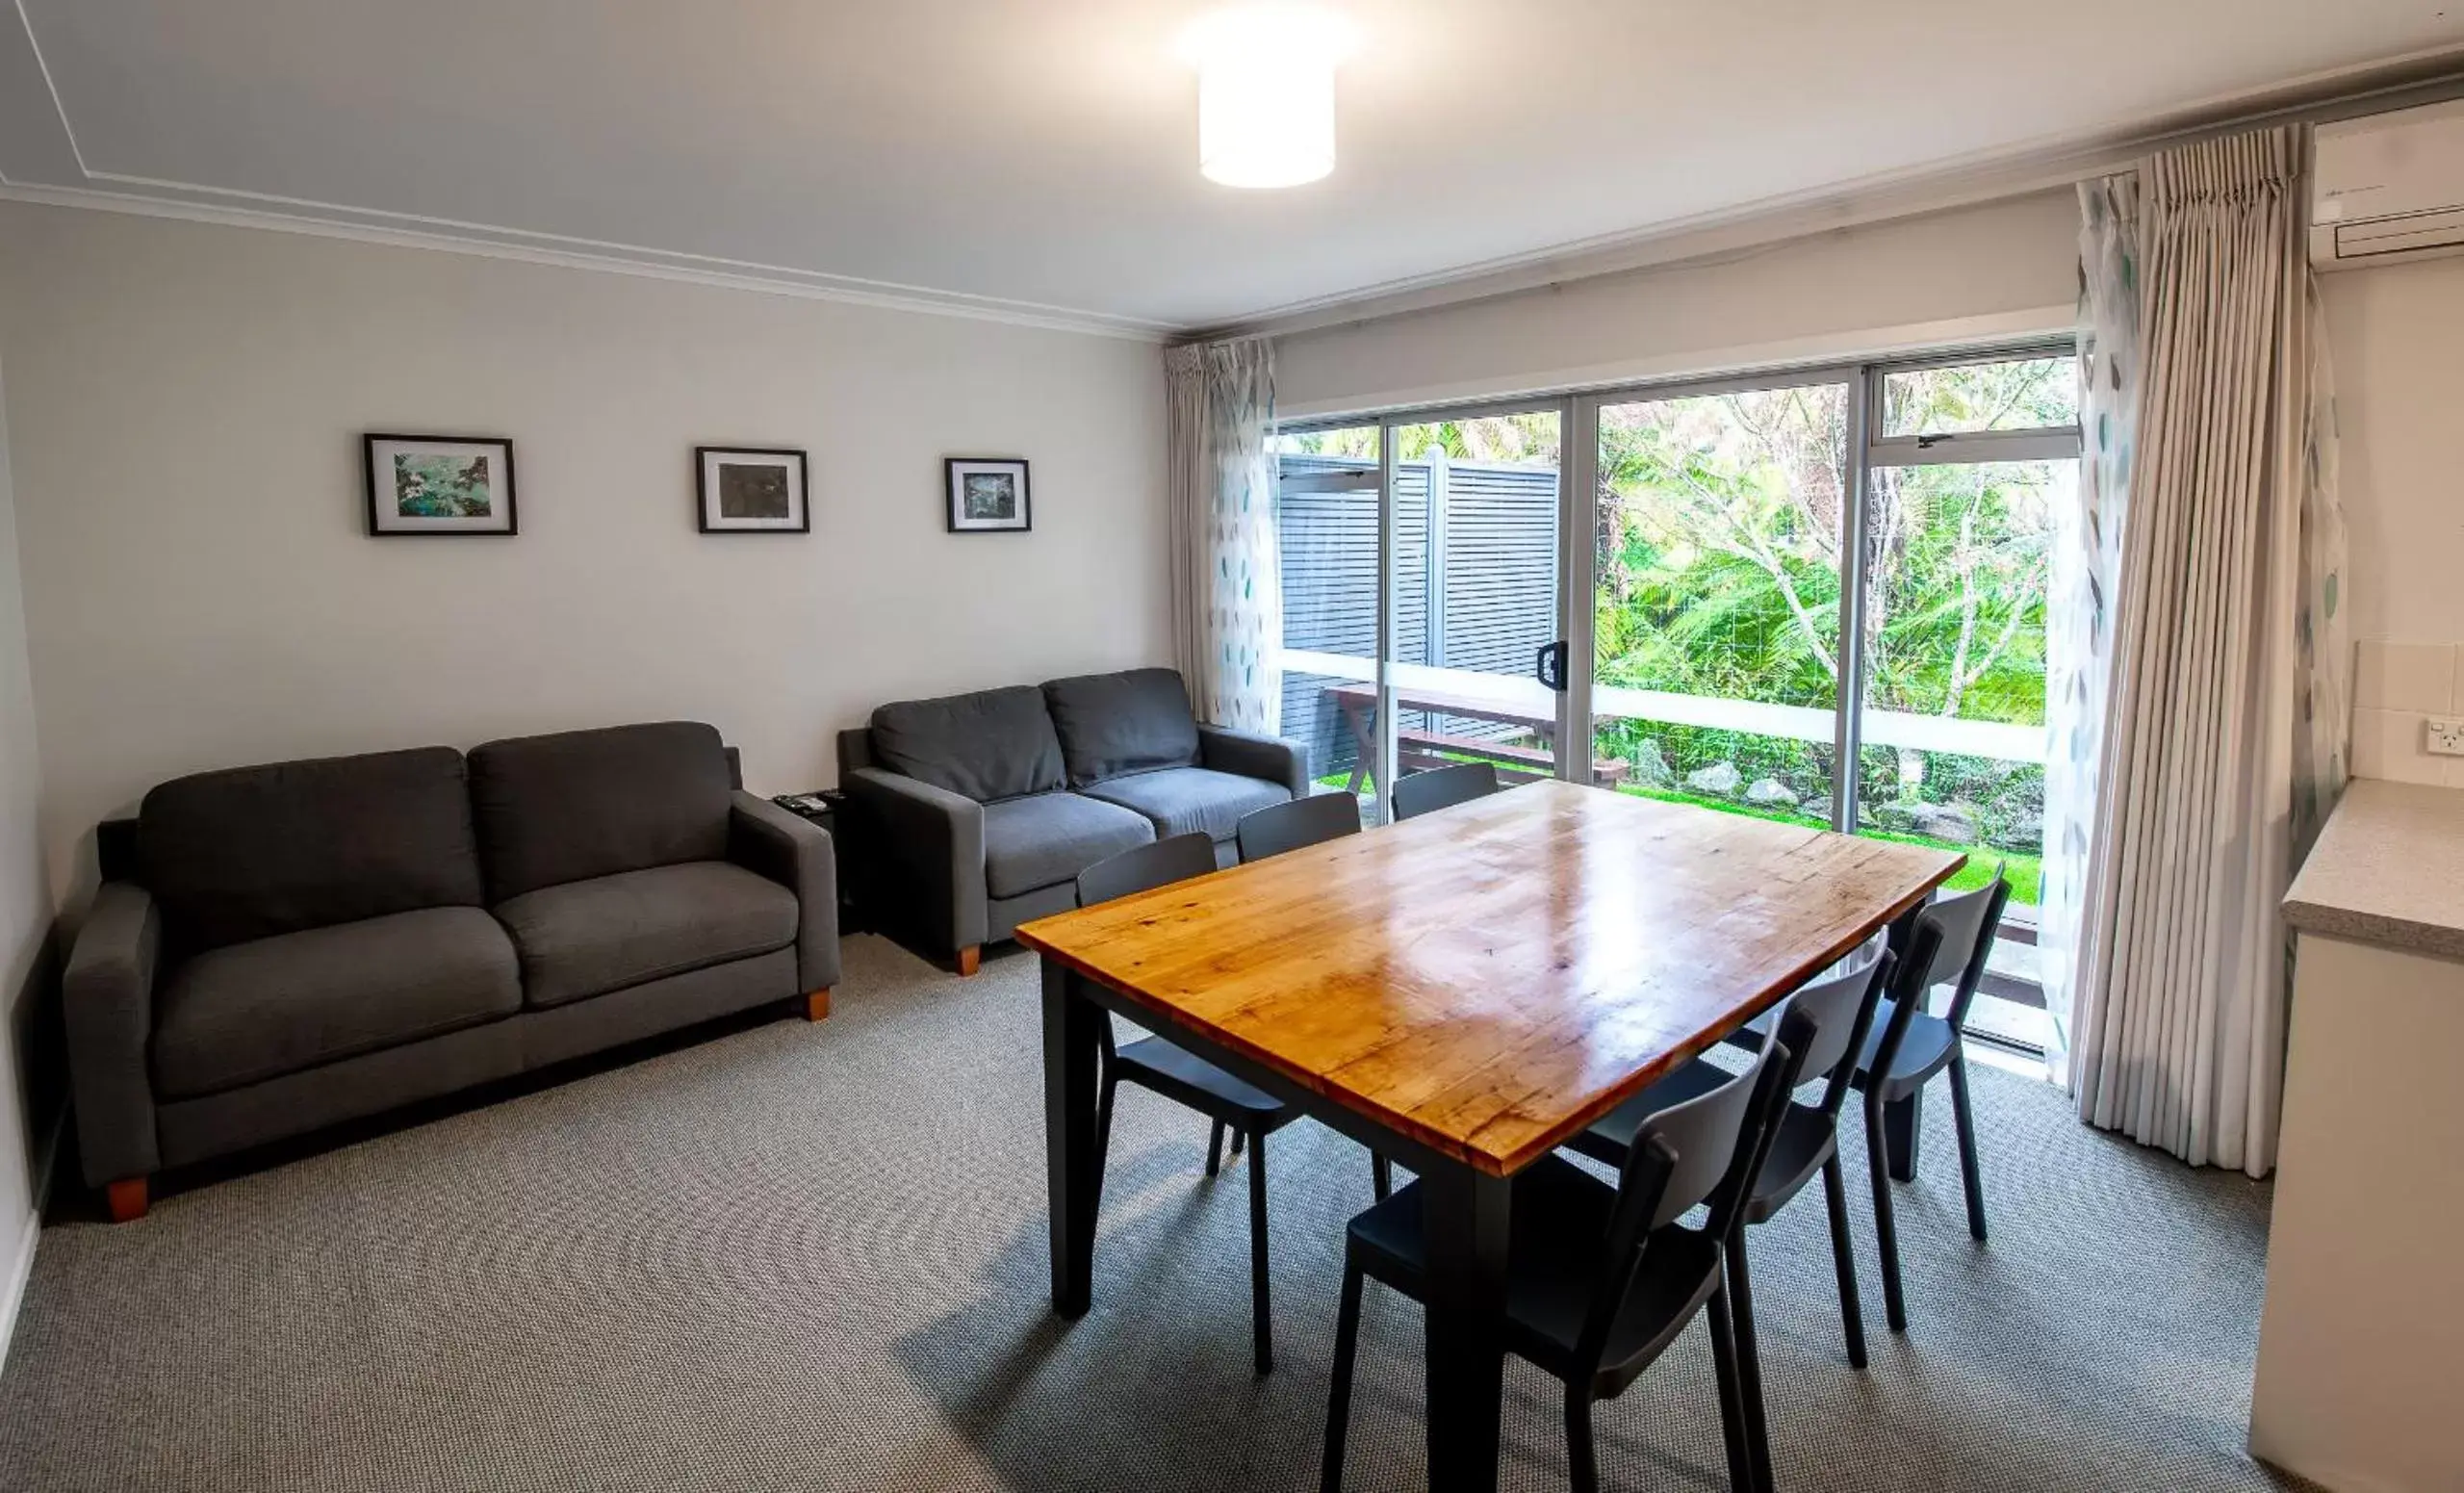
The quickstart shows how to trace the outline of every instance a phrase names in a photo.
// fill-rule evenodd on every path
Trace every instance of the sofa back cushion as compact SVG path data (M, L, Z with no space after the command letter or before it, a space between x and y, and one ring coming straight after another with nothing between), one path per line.
M1041 688L1062 745L1070 784L1083 785L1132 773L1196 764L1200 757L1199 737L1186 688L1178 672L1166 668L1143 668L1116 673L1066 678L1046 682Z
M1062 749L1040 690L1031 686L1015 686L944 698L894 703L875 709L870 724L871 752L881 766L982 803L1057 789L1064 785Z
M483 894L462 755L449 747L428 748L219 770L173 780L147 792L137 818L138 879L155 895L169 925L191 950L200 951L284 934L433 907L481 905Z
M541 888L685 862L727 858L732 788L727 754L718 731L705 723L670 722L511 738L483 744L470 754L472 809L491 899L497 903Z

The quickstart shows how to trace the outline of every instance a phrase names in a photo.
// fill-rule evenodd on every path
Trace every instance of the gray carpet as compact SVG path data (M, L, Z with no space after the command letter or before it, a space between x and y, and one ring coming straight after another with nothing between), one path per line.
M1369 1167L1357 1146L1309 1123L1276 1136L1270 1150L1278 1368L1264 1383L1249 1375L1245 1174L1201 1177L1204 1123L1147 1095L1122 1092L1090 1317L1065 1328L1046 1310L1037 977L1032 958L1002 958L962 983L873 938L852 940L835 1016L820 1027L784 1019L167 1197L140 1224L62 1223L46 1230L0 1390L0 1486L12 1489L1291 1489L1314 1486L1346 1217L1369 1199ZM1923 1177L1899 1193L1914 1325L1904 1339L1883 1333L1868 1212L1856 1208L1875 1351L1869 1374L1844 1366L1820 1201L1810 1197L1754 1235L1778 1475L1783 1489L2235 1489L2283 1487L2243 1453L2269 1191L2083 1130L2050 1089L1990 1070L1977 1080L1994 1243L1979 1250L1965 1237L1945 1108L1931 1107ZM1598 1422L1609 1487L1723 1488L1707 1349L1699 1326ZM1412 1307L1371 1286L1351 1441L1357 1489L1422 1484L1418 1322ZM1519 1490L1566 1486L1556 1390L1527 1365L1510 1364L1504 1483Z

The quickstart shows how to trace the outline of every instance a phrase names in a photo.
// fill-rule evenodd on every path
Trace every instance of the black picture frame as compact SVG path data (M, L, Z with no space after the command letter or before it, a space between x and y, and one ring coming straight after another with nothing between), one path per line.
M514 442L507 437L379 432L370 432L363 435L363 466L367 532L372 537L509 537L519 534ZM467 454L480 450L500 462L502 508L500 523L493 513L497 492L492 480L490 491L491 514L485 525L464 519L406 517L400 513L398 495L396 510L389 516L380 495L379 468L381 456L409 454L398 448L435 448L435 454Z
M944 461L945 488L945 523L950 533L1011 533L1032 531L1031 489L1028 461L1022 458L989 457L947 457ZM965 490L962 479L969 476L1009 475L1014 478L1017 512L1013 519L991 521L967 519L964 515Z
M808 451L798 449L732 445L694 447L696 521L699 531L706 534L810 533L809 463ZM790 494L793 522L748 521L731 522L721 519L714 522L711 472L714 457L776 458L782 466L792 464L793 478Z

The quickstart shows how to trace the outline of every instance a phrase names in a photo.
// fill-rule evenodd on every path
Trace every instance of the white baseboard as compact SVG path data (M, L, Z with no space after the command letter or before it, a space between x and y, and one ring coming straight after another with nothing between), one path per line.
M15 1324L30 1278L40 1229L40 1214L31 1210L24 1221L5 1267L5 1279L0 1279L0 1365L5 1365Z

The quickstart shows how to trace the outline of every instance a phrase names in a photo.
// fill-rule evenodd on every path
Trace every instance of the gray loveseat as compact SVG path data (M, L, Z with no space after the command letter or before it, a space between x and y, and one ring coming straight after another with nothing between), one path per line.
M668 723L501 740L462 753L440 747L217 771L167 782L146 794L135 823L134 876L101 886L64 974L64 1010L83 1171L120 1219L142 1213L148 1173L498 1078L756 1005L804 996L808 1017L821 1017L839 969L833 847L821 830L737 787L728 751L708 725Z
M1161 837L1202 831L1216 842L1219 865L1234 862L1233 831L1242 815L1308 792L1304 756L1281 739L1198 725L1176 671L1147 668L880 707L867 727L839 734L840 785L870 866L867 893L876 915L974 971L981 944L1009 937L1019 923L1075 907L1075 877L1099 860Z

